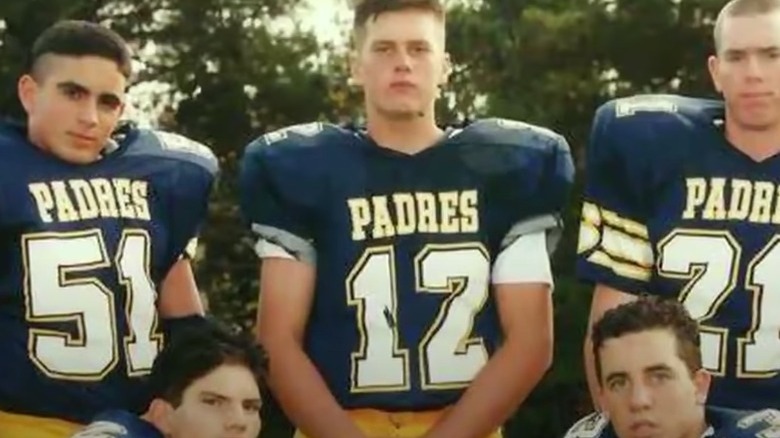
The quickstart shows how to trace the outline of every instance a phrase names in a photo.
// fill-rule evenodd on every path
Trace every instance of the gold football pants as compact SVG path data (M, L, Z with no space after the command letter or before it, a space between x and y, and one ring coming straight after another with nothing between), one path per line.
M422 436L433 427L443 414L445 410L413 412L387 412L369 409L358 409L348 411L348 413L359 429L369 438L417 438ZM499 430L485 438L502 438L502 434ZM294 438L308 438L300 431L296 431Z

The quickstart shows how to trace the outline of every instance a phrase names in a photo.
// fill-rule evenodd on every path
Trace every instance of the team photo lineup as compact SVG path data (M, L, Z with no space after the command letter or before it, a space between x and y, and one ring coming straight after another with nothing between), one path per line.
M780 0L708 0L711 19L698 19L707 39L680 78L699 70L702 88L617 87L590 102L578 102L588 121L575 136L563 122L500 110L505 103L545 91L516 80L515 91L498 86L482 112L457 111L459 93L475 101L478 88L465 86L463 67L497 69L477 53L468 63L449 51L469 33L468 8L440 0L351 0L348 46L330 84L305 79L293 51L278 54L280 65L267 67L249 54L280 49L241 16L262 8L237 2L233 16L222 1L200 0L215 16L174 0L160 4L182 8L168 18L201 37L156 30L145 17L154 2L140 0L133 8L138 27L73 8L44 12L31 31L19 24L36 13L30 5L0 10L0 56L25 58L0 73L0 108L0 438L780 438ZM158 46L157 76L190 92L157 115L131 110L131 89L143 74L137 56L142 39L169 38L179 58ZM633 8L664 0L623 0L597 6L615 20ZM501 39L531 46L549 34L498 31ZM499 29L513 2L483 1ZM247 86L243 63L254 66L272 86ZM531 0L522 17L549 21L539 0ZM293 116L276 116L260 103L267 100ZM670 1L682 17L694 0ZM206 46L224 49L223 58L210 61ZM563 12L573 22L588 15ZM541 110L560 101L535 102ZM231 19L246 29L234 33Z

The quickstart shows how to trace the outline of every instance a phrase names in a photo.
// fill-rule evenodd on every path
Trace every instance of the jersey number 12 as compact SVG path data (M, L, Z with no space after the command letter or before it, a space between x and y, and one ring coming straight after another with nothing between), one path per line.
M416 292L446 295L440 309L417 348L422 389L449 389L467 386L489 358L481 338L470 338L475 316L488 300L490 264L486 250L479 244L458 245L430 244L420 251L413 260ZM410 389L409 348L399 345L398 320L398 309L395 254L392 246L368 248L359 259L346 280L349 305L356 306L360 344L358 350L351 357L351 392L365 392L403 391Z

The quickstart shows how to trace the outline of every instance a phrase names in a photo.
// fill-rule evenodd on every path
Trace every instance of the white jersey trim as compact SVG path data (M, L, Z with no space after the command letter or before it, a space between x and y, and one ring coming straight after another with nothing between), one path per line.
M553 287L554 283L551 266L546 231L539 231L519 236L500 252L494 264L491 277L493 284L520 283L545 283Z

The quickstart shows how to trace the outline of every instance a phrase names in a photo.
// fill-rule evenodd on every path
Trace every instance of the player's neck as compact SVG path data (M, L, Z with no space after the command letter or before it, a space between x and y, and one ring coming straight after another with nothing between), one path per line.
M756 130L746 129L727 119L725 131L726 137L733 146L756 161L760 162L777 154L780 153L780 125L774 127L766 130Z
M150 424L159 430L161 428L160 427L156 418L155 417L154 413L152 413L151 409L149 409L138 417L140 418L140 419Z
M696 420L694 424L695 426L690 429L690 433L686 434L685 438L702 438L709 429L709 425L707 424L705 412L703 406L700 411L697 413Z
M367 118L366 128L369 135L377 144L383 147L411 155L415 154L432 146L441 139L443 131L437 126L433 117L428 115L408 120L392 120L375 116Z

